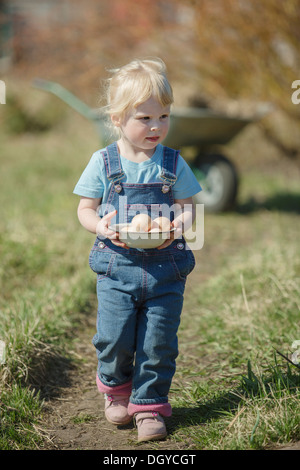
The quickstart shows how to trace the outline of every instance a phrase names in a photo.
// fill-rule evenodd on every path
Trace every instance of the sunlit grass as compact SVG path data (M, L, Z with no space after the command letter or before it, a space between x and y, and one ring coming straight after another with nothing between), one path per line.
M267 209L264 204L272 193L276 195L276 177L280 189L283 177L265 175L265 194L261 187L261 205L253 207L247 215L239 212L215 216L206 214L205 223L206 251L197 253L197 267L199 271L209 269L210 259L215 263L215 256L211 253L216 249L219 259L213 276L191 289L186 299L180 330L180 351L176 376L173 385L172 401L175 411L171 426L173 439L194 449L263 449L300 440L299 402L300 370L283 359L276 350L291 358L293 342L300 339L300 293L299 283L300 273L298 236L299 228L298 215L293 214L290 207ZM295 190L295 184L292 180L291 187L299 201L300 196ZM251 174L252 186L255 179ZM245 186L248 182L245 175Z
M5 343L6 355L5 363L0 365L1 415L0 447L4 449L34 448L42 442L35 425L37 418L36 409L40 418L42 403L32 386L46 381L49 358L61 355L68 356L68 345L81 317L93 301L94 288L93 277L86 262L92 237L80 228L76 214L77 199L72 193L75 183L91 154L100 143L89 124L82 136L74 134L73 120L65 122L61 128L46 133L13 135L1 132L1 169L3 177L1 183L0 251L1 261L0 271L1 289L0 312L0 340ZM23 396L20 400L16 406L15 396ZM86 123L76 122L75 129ZM27 410L25 418L19 407Z

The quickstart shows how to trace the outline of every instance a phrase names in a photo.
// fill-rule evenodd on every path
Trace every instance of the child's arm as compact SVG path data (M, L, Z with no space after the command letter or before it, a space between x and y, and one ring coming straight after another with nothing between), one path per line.
M81 197L78 207L77 212L78 218L82 226L87 230L92 233L97 233L96 231L97 225L100 221L100 217L96 214L97 209L101 203L101 199L96 199L84 197Z
M81 224L84 228L90 232L101 236L104 238L109 238L115 245L127 248L127 246L122 242L118 240L119 236L118 232L113 231L109 229L110 224L112 218L116 215L116 211L111 212L101 218L98 216L96 211L101 203L101 199L92 199L94 198L81 197L77 210L78 218Z
M175 205L177 205L178 209L175 213L174 219L172 223L173 227L177 229L171 233L170 239L168 239L160 246L157 248L160 249L165 248L171 244L173 240L178 238L186 231L192 226L195 216L195 209L192 197L184 199L179 199L175 200Z

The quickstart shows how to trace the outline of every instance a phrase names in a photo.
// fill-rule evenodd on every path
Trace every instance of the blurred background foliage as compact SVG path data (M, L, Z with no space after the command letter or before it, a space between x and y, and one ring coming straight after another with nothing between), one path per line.
M211 107L225 113L252 116L259 102L271 102L276 111L262 121L261 127L266 137L289 157L298 160L300 147L299 134L300 105L292 104L292 82L300 78L300 56L299 39L300 0L286 0L282 3L275 0L157 0L0 0L0 78L5 80L7 86L8 104L6 114L12 109L20 118L10 121L10 128L14 131L47 129L63 116L63 107L51 96L31 99L32 93L31 89L32 80L37 77L59 82L92 107L97 107L101 102L101 81L109 76L109 69L123 64L136 57L159 56L166 62L175 93L175 105Z

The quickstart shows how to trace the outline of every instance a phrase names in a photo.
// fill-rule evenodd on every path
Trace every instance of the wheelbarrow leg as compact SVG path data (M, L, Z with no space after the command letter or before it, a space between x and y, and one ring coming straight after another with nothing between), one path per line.
M234 206L237 194L238 186L238 175L235 167L225 156L217 154L212 155L198 156L195 164L191 166L193 171L202 187L203 191L198 194L195 202L202 203L205 205L205 210L209 212L219 212L229 210Z

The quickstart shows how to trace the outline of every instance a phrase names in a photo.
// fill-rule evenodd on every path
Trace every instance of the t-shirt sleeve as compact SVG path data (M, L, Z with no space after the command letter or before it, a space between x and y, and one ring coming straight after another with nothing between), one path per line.
M104 189L104 185L102 181L103 170L104 168L104 163L99 151L93 154L88 164L84 170L75 187L72 193L82 196L92 198L102 198Z
M183 157L179 156L178 159L176 175L177 176L177 180L172 189L173 189L174 199L185 199L195 195L195 194L199 193L202 189L192 170L183 158Z

